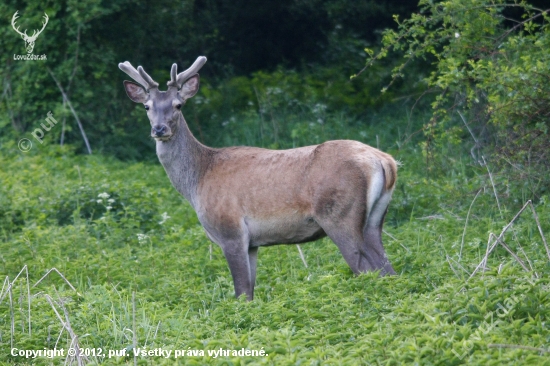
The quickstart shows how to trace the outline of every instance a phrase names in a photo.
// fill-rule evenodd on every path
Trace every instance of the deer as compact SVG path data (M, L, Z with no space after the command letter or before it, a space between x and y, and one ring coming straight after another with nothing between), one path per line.
M25 43L25 47L28 54L32 53L37 37L40 35L45 28L49 20L49 18L45 12L44 15L44 20L43 25L41 30L39 31L35 29L30 37L26 34L27 30L23 32L19 32L19 27L16 28L16 21L18 17L18 11L16 11L12 18L11 24L13 28L23 39Z
M275 150L243 146L212 148L204 145L194 137L181 111L183 105L199 91L199 71L206 61L206 57L201 56L186 70L177 74L177 63L172 65L166 91L159 91L159 85L140 66L136 69L127 61L117 66L137 83L125 80L123 84L128 97L134 102L143 104L151 125L151 136L156 142L156 153L172 185L192 206L208 238L220 247L227 261L232 276L236 298L244 294L249 301L254 298L258 251L259 247L281 244L298 244L313 241L328 236L336 245L354 274L378 270L380 276L396 274L388 259L382 243L382 227L397 177L397 165L392 156L368 145L353 140L333 140L316 145L283 150Z

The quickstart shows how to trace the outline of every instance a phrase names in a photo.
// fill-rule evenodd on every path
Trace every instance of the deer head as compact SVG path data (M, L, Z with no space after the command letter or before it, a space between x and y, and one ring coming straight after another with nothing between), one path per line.
M16 27L16 20L18 17L18 10L13 16L11 23L13 28L17 33L21 35L25 43L25 47L28 54L32 53L34 46L35 42L37 38L45 28L47 24L49 19L46 13L44 15L44 20L42 29L39 31L35 29L32 35L30 36L26 34L26 28L24 32L20 32L18 27Z
M136 70L128 61L119 64L119 68L127 74L139 84L128 81L124 81L124 87L129 98L136 103L143 103L152 127L151 136L158 141L167 141L171 139L177 129L181 114L181 107L187 100L195 95L199 87L199 74L196 72L203 66L206 61L206 57L200 55L190 68L181 73L177 74L177 64L173 64L170 72L171 80L167 83L168 87L168 91L160 91L158 88L159 84L150 77L140 65Z

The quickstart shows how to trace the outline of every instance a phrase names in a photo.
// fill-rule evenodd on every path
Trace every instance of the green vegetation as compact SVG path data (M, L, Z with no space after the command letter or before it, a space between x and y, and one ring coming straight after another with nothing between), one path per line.
M0 48L10 51L0 55L3 89L0 102L0 273L4 281L0 291L0 364L60 364L65 358L27 360L9 353L13 347L24 350L68 348L73 338L81 348L102 349L107 358L90 355L82 361L92 364L301 365L409 364L550 365L550 258L541 233L550 234L548 153L550 46L548 16L539 1L507 3L481 0L421 1L417 13L395 1L360 3L349 0L281 1L257 11L238 1L130 2L119 0L108 3L63 1L49 4L30 0L25 10L15 1L0 3ZM201 90L182 110L197 139L211 146L249 145L280 149L316 144L331 139L355 139L389 152L400 162L398 184L386 218L384 244L398 276L380 278L374 273L354 276L329 238L306 244L260 248L255 300L234 299L232 279L221 250L207 239L190 205L174 190L156 158L144 110L127 99L120 82L126 77L116 66L121 60L143 65L162 86L174 61L183 69L201 53L210 59L201 72ZM35 46L35 54L48 54L46 63L13 61L11 55L24 53L23 43L8 23L15 10L20 10L22 28L33 29L46 10L51 20ZM51 75L59 80L80 118L95 154L86 156L79 130ZM30 135L51 110L58 124L45 134L41 145ZM134 357L132 348L172 350L172 357ZM266 352L266 356L208 355L208 351L244 349ZM28 153L18 150L18 140L28 137L34 145ZM483 266L478 266L500 233L504 232ZM527 201L532 201L512 225L507 226ZM349 76L359 71L366 57L368 68L350 81ZM399 14L394 29L382 30L392 25L391 14ZM175 350L185 351L185 356L174 359ZM119 352L108 359L108 350Z
M190 206L173 190L159 163L123 163L104 157L75 155L68 149L45 144L24 155L12 146L2 150L3 164L0 192L3 210L0 249L0 272L12 279L27 264L31 286L55 266L78 291L74 291L54 272L31 290L31 336L29 330L25 273L13 284L11 305L7 296L0 305L1 361L21 363L20 357L9 357L12 315L14 320L13 343L18 349L52 349L62 328L45 295L51 296L62 317L64 308L81 347L114 350L127 349L130 356L107 359L88 357L89 361L110 364L133 364L133 336L140 348L174 350L203 350L204 356L178 358L177 364L399 364L416 362L422 364L548 364L548 355L539 349L549 343L550 290L547 280L550 270L542 241L530 210L525 212L503 240L537 272L539 279L526 271L500 246L489 257L486 271L466 280L484 256L489 231L498 234L515 213L516 208L502 204L500 213L486 169L470 165L467 158L449 149L446 154L456 156L440 176L426 179L424 161L419 149L410 146L397 150L391 133L377 127L349 130L362 140L390 151L402 162L399 184L387 219L385 245L399 276L379 278L373 273L354 277L336 248L328 239L301 246L308 268L303 265L296 246L279 246L260 249L258 278L255 301L234 300L231 277L220 249L210 245ZM267 357L208 357L208 350L242 349L265 350ZM544 232L550 232L550 204L545 198L535 207ZM173 356L166 360L156 356L138 358L138 364L174 364ZM495 344L529 346L537 349L490 348ZM64 331L57 347L68 348L68 335ZM380 125L397 122L391 116L380 116ZM36 364L49 364L51 360L40 358ZM518 191L511 193L516 200L521 198Z
M350 75L360 67L366 54L362 50L376 41L378 30L394 24L390 14L405 15L416 7L414 3L403 5L401 0L386 0L383 5L366 1L362 6L353 0L312 0L304 1L282 0L257 6L241 0L221 0L143 1L114 0L108 2L67 0L51 2L32 0L23 5L16 0L8 0L0 3L0 55L0 141L18 140L44 120L46 112L51 111L60 124L47 138L72 144L80 152L85 152L80 131L52 76L58 80L79 116L94 152L105 153L122 159L143 161L149 157L149 139L135 128L136 120L143 115L127 98L121 83L128 77L118 69L117 64L129 60L134 66L141 65L164 87L172 63L177 62L180 70L184 70L200 55L208 56L208 62L201 70L201 84L212 90L223 90L222 110L210 107L191 121L192 128L211 145L220 144L219 131L223 123L251 102L257 111L259 107L253 86L261 88L271 83L241 83L255 73L269 74L282 67L285 71L274 76L271 85L288 71L295 70L315 76L299 80L303 88L307 86L325 99L345 100L351 98L355 107L370 90L376 91L359 106L364 113L377 93L378 86L365 80L354 82L355 87L346 86L335 94L336 87L345 83ZM47 60L40 62L15 61L13 55L26 54L23 41L10 24L13 15L18 9L20 18L16 21L21 31L28 29L29 34L42 25L44 11L49 17L48 25L36 41L34 54L47 56ZM350 96L349 91L359 91L358 97ZM318 72L322 67L330 71Z
M531 188L532 196L538 196L547 192L550 185L548 171L550 146L549 142L550 90L550 27L547 3L538 7L527 1L454 0L437 2L420 0L418 13L403 21L399 21L396 15L399 30L387 29L384 34L380 51L366 50L370 56L367 66L396 53L404 57L393 70L391 84L408 72L406 66L419 60L427 60L433 63L433 69L422 81L430 92L438 94L432 103L433 115L423 128L426 139L423 143L425 153L433 157L435 146L449 142L458 144L469 138L473 142L472 157L482 163L484 153L492 153L499 167L506 170L511 179L516 178Z

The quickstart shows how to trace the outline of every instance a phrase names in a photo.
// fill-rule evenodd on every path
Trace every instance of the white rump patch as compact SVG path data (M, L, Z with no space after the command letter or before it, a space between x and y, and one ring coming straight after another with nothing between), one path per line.
M367 227L379 227L391 199L393 189L392 191L388 191L384 192L381 196L376 202L374 206L370 212L367 221Z
M384 170L380 167L372 177L369 187L367 201L368 213L367 222L367 226L372 227L378 227L380 224L387 207L391 199L392 193L393 190L385 191L385 183Z
M378 168L375 173L371 177L370 183L368 187L367 196L367 205L369 216L375 205L378 200L382 194L385 186L383 170Z

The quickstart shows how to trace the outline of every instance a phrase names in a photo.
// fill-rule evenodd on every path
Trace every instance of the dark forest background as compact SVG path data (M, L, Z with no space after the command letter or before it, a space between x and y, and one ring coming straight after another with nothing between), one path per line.
M117 68L118 63L128 60L135 66L141 65L163 86L168 79L170 66L175 61L181 70L188 67L199 55L206 55L209 61L201 71L201 84L203 91L184 112L194 131L208 144L223 145L224 141L220 135L222 124L246 109L258 109L266 89L282 90L282 83L290 83L290 91L301 102L311 96L331 110L350 110L363 117L380 97L380 69L374 83L371 76L350 81L349 77L363 67L366 55L364 48L375 44L384 28L395 26L392 16L397 13L404 18L416 9L415 2L389 1L312 0L254 1L201 0L197 1L123 1L29 1L7 1L0 5L0 33L2 95L0 106L0 141L15 140L38 127L50 110L65 125L47 136L47 140L72 144L79 151L86 151L79 129L53 78L59 81L80 119L93 151L107 153L123 159L143 159L151 156L146 120L140 108L128 100L122 87L122 80L129 78ZM10 25L12 15L17 9L20 15L17 25L30 30L40 28L44 11L49 15L49 22L35 43L34 55L47 54L47 61L13 61L13 54L25 54L24 43Z
M498 169L523 182L527 178L530 194L537 197L547 191L550 180L539 172L549 170L550 61L547 50L550 45L548 10L542 0L516 2L471 0L405 2L401 1L303 0L259 1L235 0L133 1L5 1L0 6L0 76L2 84L0 103L0 144L9 149L16 148L17 142L41 126L50 110L59 125L44 135L44 144L63 144L79 153L102 153L124 160L155 160L147 120L141 106L129 101L121 84L128 77L116 67L123 60L142 67L163 86L169 78L169 68L175 61L183 71L201 54L209 59L201 71L201 90L184 108L185 117L198 139L210 146L251 145L273 148L289 148L340 138L357 139L387 149L400 149L407 145L421 148L428 171L442 167L441 160L450 155L449 145L483 167L482 157L490 157ZM14 11L18 11L17 27L30 33L39 28L46 12L50 21L35 42L34 54L48 56L46 61L14 61L14 55L26 54L23 41L10 24ZM91 149L86 148L84 133Z

